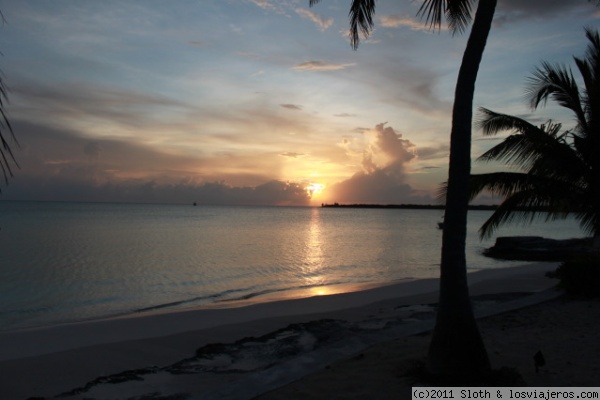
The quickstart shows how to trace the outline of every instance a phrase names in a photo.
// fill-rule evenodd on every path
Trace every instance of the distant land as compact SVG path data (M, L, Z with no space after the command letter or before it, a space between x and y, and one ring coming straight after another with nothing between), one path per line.
M326 203L322 203L321 207L328 208L375 208L398 209L422 209L445 210L445 205L419 204L365 204L361 203L357 204L342 204L336 203L330 204ZM469 205L469 210L494 210L499 206L495 205Z

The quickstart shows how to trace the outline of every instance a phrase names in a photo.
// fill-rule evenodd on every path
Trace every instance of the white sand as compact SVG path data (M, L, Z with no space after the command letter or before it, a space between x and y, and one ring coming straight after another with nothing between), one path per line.
M0 337L0 399L23 399L33 396L50 397L84 385L98 377L138 368L169 365L192 355L196 349L208 343L229 343L247 336L260 336L294 323L333 318L349 321L362 321L377 318L381 319L395 317L401 305L433 303L437 301L438 279L427 279L400 282L392 285L350 293L265 303L229 309L202 309L66 325L43 329L4 333ZM472 295L517 292L538 292L555 285L554 281L544 277L544 272L555 269L556 264L538 263L515 268L481 271L469 274L469 281ZM124 384L97 388L83 396L93 398L127 398L126 390L128 386ZM216 376L177 380L183 392L193 392L201 384L212 389L221 384ZM235 388L235 382L243 382L247 374L229 374L224 383L231 388ZM298 377L293 359L277 375L285 375L286 370ZM174 392L170 382L155 382L153 388ZM285 376L265 383L264 391L285 380ZM237 394L245 388L237 388ZM261 392L259 380L257 391Z

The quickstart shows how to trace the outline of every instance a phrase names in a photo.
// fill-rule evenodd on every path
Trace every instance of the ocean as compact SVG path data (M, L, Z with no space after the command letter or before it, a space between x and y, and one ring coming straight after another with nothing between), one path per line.
M232 307L248 303L327 294L351 290L363 285L379 285L407 279L439 276L441 232L436 226L443 216L440 210L371 209L291 207L227 207L211 206L1 201L0 209L0 331L40 327L73 322L193 307ZM482 256L482 250L493 245L495 239L480 241L477 230L492 211L470 211L467 244L468 269L473 270L514 266L524 262L495 260ZM584 236L574 220L502 228L496 236L535 235L561 239Z

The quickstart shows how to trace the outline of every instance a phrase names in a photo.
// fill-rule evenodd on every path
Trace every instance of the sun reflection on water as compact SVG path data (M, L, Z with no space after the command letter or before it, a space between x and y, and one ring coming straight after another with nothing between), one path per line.
M312 210L310 222L306 231L304 251L304 256L301 264L302 268L301 275L304 280L303 286L314 286L327 284L322 272L323 266L323 251L322 228L320 213L320 209L314 208ZM313 294L318 295L326 294L324 290L316 287ZM319 293L320 289L323 293Z

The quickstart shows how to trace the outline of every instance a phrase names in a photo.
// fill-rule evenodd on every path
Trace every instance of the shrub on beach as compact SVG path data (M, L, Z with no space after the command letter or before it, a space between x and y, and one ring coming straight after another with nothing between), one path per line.
M551 276L560 280L560 286L563 287L568 294L578 297L591 298L600 297L600 255L588 255L577 258L573 260L563 262Z

